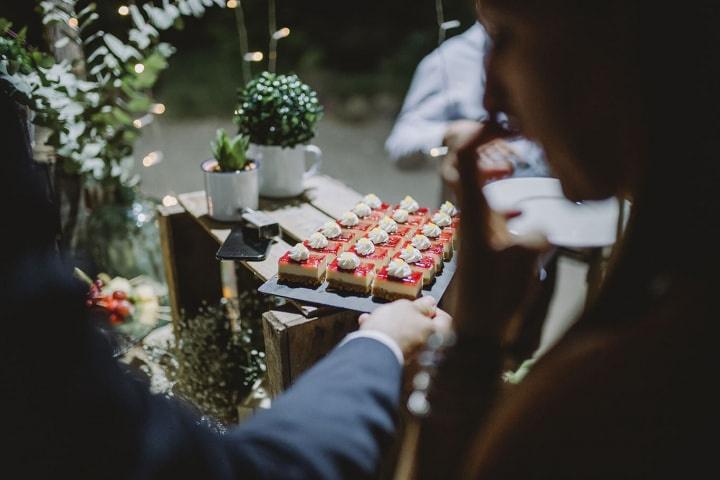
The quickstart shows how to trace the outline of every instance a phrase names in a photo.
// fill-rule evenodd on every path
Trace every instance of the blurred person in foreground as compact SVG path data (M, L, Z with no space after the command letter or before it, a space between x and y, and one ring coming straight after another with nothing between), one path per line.
M476 22L463 33L447 40L421 60L415 71L401 110L385 145L389 157L400 165L410 165L430 156L433 150L444 146L451 155L477 132L488 117L488 113L482 102L486 81L483 65L490 40L482 24ZM499 139L492 143L492 148L485 148L479 159L480 165L490 179L508 176L548 176L548 171L541 148L526 139L517 138L508 141Z
M479 0L479 13L492 41L487 64L486 108L490 112L506 112L523 135L540 143L568 198L578 201L620 196L632 200L632 214L622 240L616 247L602 290L564 337L538 361L519 385L500 388L500 377L509 327L522 312L534 285L541 237L516 238L508 233L487 206L478 185L474 152L490 141L510 135L495 119L456 153L463 221L459 266L460 300L453 321L458 341L446 353L429 394L430 415L421 421L416 473L421 478L702 478L716 471L717 389L712 386L718 370L720 258L717 251L720 234L720 161L720 52L720 5L713 1L691 0L667 9L647 0L560 1Z
M90 321L85 306L86 288L72 278L72 270L55 248L58 220L45 177L30 158L30 143L16 104L0 89L0 194L4 217L0 309L4 332L0 335L2 402L4 416L3 469L22 478L160 479L307 478L317 479L366 478L374 476L394 432L404 357L412 354L434 328L450 321L429 296L415 302L399 302L378 309L371 319L362 316L360 330L348 337L266 410L221 436L199 425L197 418L181 405L150 393L147 386L124 373Z

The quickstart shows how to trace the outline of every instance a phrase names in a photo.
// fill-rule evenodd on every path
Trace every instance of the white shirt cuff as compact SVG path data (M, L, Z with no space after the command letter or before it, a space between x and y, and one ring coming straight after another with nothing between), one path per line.
M404 364L404 356L397 342L388 335L378 331L370 330L359 330L349 334L339 343L338 347L339 347L357 338L368 338L373 339L381 343L391 350L397 359L401 366Z

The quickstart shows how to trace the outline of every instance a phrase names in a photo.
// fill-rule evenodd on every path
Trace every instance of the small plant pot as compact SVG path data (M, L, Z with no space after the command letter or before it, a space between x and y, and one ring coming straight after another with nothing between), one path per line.
M253 168L246 170L230 172L223 172L218 170L218 162L214 159L209 159L200 164L203 171L208 208L208 215L215 220L226 221L237 221L241 220L243 208L258 209L259 185L258 168Z
M285 148L278 146L271 146L250 144L250 151L253 159L258 160L260 173L260 194L265 197L274 198L281 198L296 197L304 192L304 180L317 173L321 163L322 154L320 148L314 145L300 145L293 148Z

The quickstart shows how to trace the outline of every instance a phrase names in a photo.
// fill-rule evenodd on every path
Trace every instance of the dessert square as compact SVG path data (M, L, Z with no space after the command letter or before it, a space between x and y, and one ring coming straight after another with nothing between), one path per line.
M332 242L328 241L326 246L322 248L313 248L309 241L305 240L303 244L309 251L320 254L324 254L328 256L327 263L331 262L334 258L342 252L343 245L339 242Z
M436 273L437 275L443 271L444 263L444 251L442 245L434 245L434 246L430 243L429 247L425 249L421 249L415 245L414 245L412 241L407 241L403 244L402 248L406 248L409 246L414 246L419 249L422 254L428 256L432 258L434 262Z
M412 271L423 273L423 287L427 286L433 283L436 272L435 264L435 260L432 256L422 254L421 252L410 245L397 253L393 258L395 260L399 259L405 261L409 266Z
M369 233L361 238L367 238L371 240L377 248L378 247L383 248L388 250L391 257L395 253L400 249L405 238L399 235L388 235L386 241L382 242L375 243L373 240L373 236Z
M291 252L287 251L278 261L278 280L285 282L313 287L318 287L323 283L326 271L327 261L327 254L311 253L306 260L296 261L291 258Z
M365 252L358 252L358 245L356 242L348 251L357 255L361 262L366 263L374 263L376 270L378 270L390 261L394 252L388 248L377 246L374 247L374 252L367 254L362 254Z
M388 272L389 266L385 266L377 273L372 289L373 296L387 300L392 301L403 298L408 299L416 299L419 295L423 285L423 274L420 272L412 271L407 275L401 278L390 276Z
M338 290L365 295L369 294L371 290L371 286L375 277L375 264L371 262L361 263L356 267L352 269L343 269L338 264L338 259L336 258L330 264L327 269L327 274L328 286Z

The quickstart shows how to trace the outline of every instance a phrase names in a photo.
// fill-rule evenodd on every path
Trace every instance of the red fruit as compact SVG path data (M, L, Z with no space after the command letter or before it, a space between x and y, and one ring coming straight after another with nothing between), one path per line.
M115 313L122 316L123 318L127 317L130 313L131 305L129 302L125 301L118 301L113 309L114 313Z
M123 291L114 291L112 294L113 298L117 300L123 300L127 299L127 293Z

